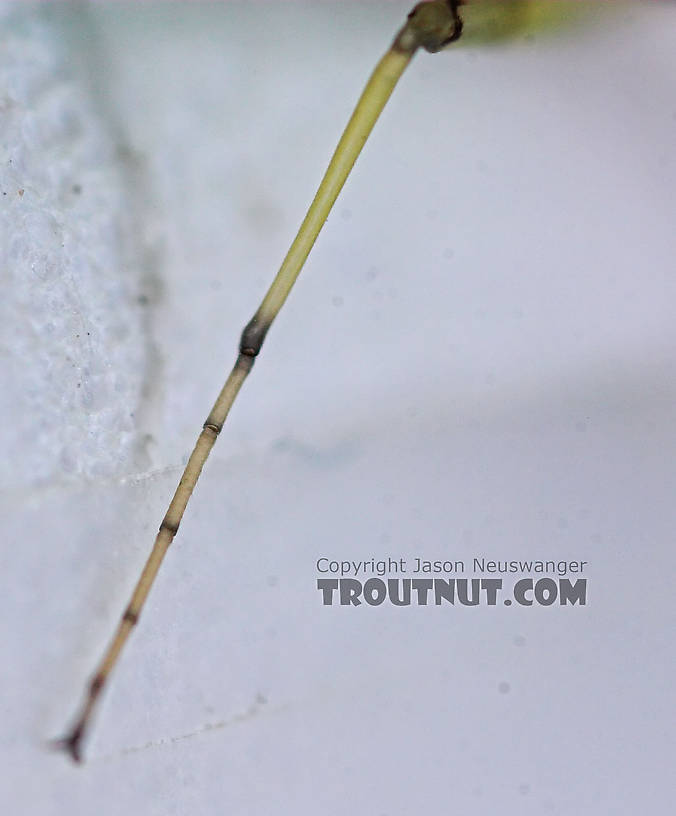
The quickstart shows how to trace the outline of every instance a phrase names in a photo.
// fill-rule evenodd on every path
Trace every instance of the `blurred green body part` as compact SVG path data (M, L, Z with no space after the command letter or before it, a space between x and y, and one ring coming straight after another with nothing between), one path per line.
M468 46L497 44L516 39L531 39L535 36L554 33L575 23L579 23L593 11L603 4L586 0L470 0L459 7L460 14L464 22L463 33L458 45Z

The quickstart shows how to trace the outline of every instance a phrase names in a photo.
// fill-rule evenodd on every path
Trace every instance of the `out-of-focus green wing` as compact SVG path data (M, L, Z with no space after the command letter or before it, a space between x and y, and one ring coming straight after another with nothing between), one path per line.
M452 47L497 43L542 34L556 32L597 13L601 4L590 0L468 0L459 10L464 23L463 34L458 43Z

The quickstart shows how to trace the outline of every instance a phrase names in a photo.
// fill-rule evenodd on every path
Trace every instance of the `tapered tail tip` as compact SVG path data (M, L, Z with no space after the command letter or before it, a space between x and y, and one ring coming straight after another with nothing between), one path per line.
M58 750L67 753L76 764L81 764L83 760L82 747L83 730L81 726L78 726L62 738L55 739L50 742L50 747L54 750Z

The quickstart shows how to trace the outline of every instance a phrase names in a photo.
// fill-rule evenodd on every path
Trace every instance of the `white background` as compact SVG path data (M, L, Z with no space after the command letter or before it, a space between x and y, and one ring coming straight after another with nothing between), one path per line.
M377 4L190 4L3 9L3 306L2 695L0 701L1 795L10 812L27 814L370 813L636 814L666 811L673 768L674 354L676 135L676 9L662 2L618 7L557 37L518 38L508 45L418 55L396 89L231 414L104 700L80 768L45 746L64 729L127 600L199 428L235 357L238 338L280 263L367 76L409 10L407 2ZM588 560L589 602L585 608L321 607L315 562L320 558L543 558Z

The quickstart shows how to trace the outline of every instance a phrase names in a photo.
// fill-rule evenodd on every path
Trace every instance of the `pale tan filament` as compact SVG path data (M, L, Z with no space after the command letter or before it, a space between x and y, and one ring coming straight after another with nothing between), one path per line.
M112 640L88 686L82 708L67 736L57 742L76 761L81 761L83 740L97 703L131 631L136 624L164 557L179 528L185 509L209 454L223 426L231 407L259 352L266 334L285 301L353 165L402 73L420 46L434 53L460 36L462 25L457 12L458 0L434 0L416 5L390 48L376 66L345 129L306 216L278 272L254 316L244 329L236 362L205 423L160 527L152 550Z

